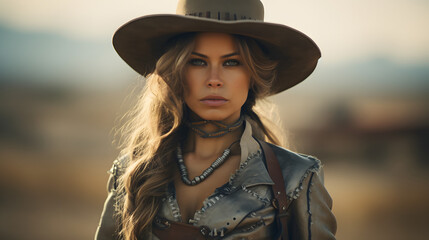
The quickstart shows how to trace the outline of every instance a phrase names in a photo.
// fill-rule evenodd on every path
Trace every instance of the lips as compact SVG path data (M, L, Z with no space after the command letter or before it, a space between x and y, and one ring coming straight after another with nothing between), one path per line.
M220 106L228 102L229 101L225 98L221 96L211 95L205 97L200 100L204 105L215 107Z

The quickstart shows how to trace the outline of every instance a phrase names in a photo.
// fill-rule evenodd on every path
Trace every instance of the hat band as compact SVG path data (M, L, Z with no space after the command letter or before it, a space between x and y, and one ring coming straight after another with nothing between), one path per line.
M235 13L225 12L219 12L221 11L215 12L207 11L205 12L197 12L187 13L184 15L189 16L201 17L203 18L214 19L227 21L246 20L257 20L250 17L241 15Z
M263 21L264 17L264 9L263 5L260 0L179 0L177 5L176 14L180 15L191 16L210 19L222 21L231 21L250 20L254 20Z

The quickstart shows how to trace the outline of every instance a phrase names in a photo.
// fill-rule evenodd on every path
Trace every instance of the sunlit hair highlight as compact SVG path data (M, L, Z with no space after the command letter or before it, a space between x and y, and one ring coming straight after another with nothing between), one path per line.
M144 89L134 109L127 114L129 119L122 129L124 149L123 154L128 155L130 159L128 168L120 179L118 191L122 194L118 204L121 214L122 229L120 233L123 239L135 240L150 231L152 222L159 208L161 199L164 195L167 185L172 179L174 167L172 163L174 151L178 138L178 133L183 119L183 71L194 44L193 35L185 35L173 41L171 48L163 54L157 62L155 72L148 76Z

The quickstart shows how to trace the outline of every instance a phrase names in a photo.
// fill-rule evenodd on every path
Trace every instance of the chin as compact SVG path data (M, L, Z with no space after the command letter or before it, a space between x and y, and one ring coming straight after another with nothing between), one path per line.
M200 118L204 120L221 121L225 120L225 117L221 114L215 114L211 113L209 114L197 114Z
M202 118L206 120L218 121L222 122L226 120L227 119L219 116L214 116L212 117Z
M205 120L220 121L222 122L230 120L235 114L230 114L226 113L223 111L210 111L204 113L198 114L199 117ZM238 118L240 115L237 116L237 117ZM236 120L235 118L234 120Z

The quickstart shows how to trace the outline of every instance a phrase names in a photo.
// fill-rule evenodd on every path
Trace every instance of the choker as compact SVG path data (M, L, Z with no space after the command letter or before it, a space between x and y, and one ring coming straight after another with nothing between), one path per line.
M197 176L192 180L189 179L188 174L187 167L185 166L181 148L179 145L177 148L177 162L181 176L182 181L187 185L192 186L199 184L212 174L214 171L216 169L224 163L226 159L230 154L232 145L240 141L238 140L234 142L228 147L228 148L224 150L223 154L219 157L205 170L203 172L201 175Z
M244 122L244 118L242 114L239 119L231 125L227 125L223 123L220 121L207 120L192 122L188 122L186 123L190 129L191 129L201 137L204 138L211 138L220 137L224 135L237 129L242 126ZM213 124L219 127L220 129L216 131L210 133L205 131L201 129L201 126L203 126L207 124Z

